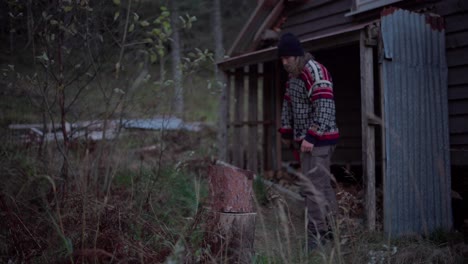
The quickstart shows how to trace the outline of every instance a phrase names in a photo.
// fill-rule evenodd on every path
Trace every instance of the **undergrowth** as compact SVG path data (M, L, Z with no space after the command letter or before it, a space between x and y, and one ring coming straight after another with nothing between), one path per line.
M106 154L99 156L100 151L80 153L70 153L69 157L79 159L72 162L71 174L64 180L60 174L60 156L52 145L42 150L43 154L38 156L39 149L32 147L23 147L4 145L0 147L1 162L0 167L0 208L2 225L0 225L0 263L98 263L106 262L117 263L160 263L175 253L176 245L182 241L184 249L196 251L201 243L199 228L194 225L202 203L207 194L205 179L201 175L169 163L163 163L159 153L143 154L135 155L134 149L119 149L114 152L112 146L119 143L108 141L108 145L97 146Z

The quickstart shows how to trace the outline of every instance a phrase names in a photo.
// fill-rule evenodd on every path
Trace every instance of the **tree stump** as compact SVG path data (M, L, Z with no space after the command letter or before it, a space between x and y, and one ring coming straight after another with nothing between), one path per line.
M209 203L210 209L208 214L207 227L205 239L206 246L210 249L210 254L209 258L219 263L251 263L254 251L255 221L256 216L253 195L253 173L232 166L222 162L218 161L214 164L210 165L208 173L209 179Z

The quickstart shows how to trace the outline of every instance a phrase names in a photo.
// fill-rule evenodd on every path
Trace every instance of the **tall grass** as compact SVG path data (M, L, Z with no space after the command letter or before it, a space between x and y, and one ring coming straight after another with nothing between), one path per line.
M207 193L205 179L200 175L185 168L177 167L163 154L164 148L158 149L155 153L139 154L135 153L135 143L125 139L99 144L93 152L84 147L75 149L70 153L71 175L65 183L60 176L60 166L54 163L54 157L60 157L53 145L46 149L47 157L37 157L37 149L3 144L0 148L1 161L0 178L0 203L2 223L0 231L0 262L29 263L76 263L115 262L158 263L177 253L180 247L196 251L201 240L198 228L194 226L200 207ZM178 158L183 158L185 154L180 153ZM158 142L163 138L154 138Z
M419 236L401 237L397 239L390 239L381 232L377 231L372 232L367 231L362 221L350 217L350 212L343 207L339 215L331 221L333 239L322 245L312 252L307 252L306 222L303 202L294 199L271 188L267 188L260 180L254 183L257 201L257 222L256 253L254 263L281 263L354 264L395 264L418 263L464 263L464 254L466 254L466 247L460 234L437 231L427 237Z

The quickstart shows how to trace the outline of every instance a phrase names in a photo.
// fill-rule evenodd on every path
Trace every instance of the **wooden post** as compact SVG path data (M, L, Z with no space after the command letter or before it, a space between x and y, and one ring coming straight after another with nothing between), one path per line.
M232 130L233 130L231 125L229 128L229 124L233 121L232 114L232 97L233 91L232 93L233 88L232 79L232 72L231 70L228 72L226 72L227 85L226 90L226 94L227 100L226 104L227 114L226 112L227 120L226 124L227 128L227 132L226 136L227 146L228 151L227 152L227 156L226 160L229 162L233 162L233 153L232 134L233 136Z
M243 140L246 140L243 137L243 125L240 123L244 121L244 68L236 68L235 74L234 95L234 119L233 150L233 164L239 167L243 167L243 162L244 148Z
M210 166L208 174L209 178L209 191L210 211L207 222L207 230L205 237L205 242L210 249L210 259L216 263L252 263L253 253L254 255L255 221L256 216L253 195L254 195L252 186L254 173L240 169L220 161L215 164Z
M221 91L219 103L219 119L218 142L218 157L220 160L227 161L228 139L227 129L227 125L229 121L228 108L229 110L229 91L228 93L229 87L229 77L226 72L218 70L216 77L217 86Z
M256 124L258 117L258 64L254 64L249 66L249 83L248 88L249 92L249 96L248 100L249 104L248 109L249 121L251 122L248 128L248 143L247 168L252 171L256 173L258 172L258 149L257 145L258 139L258 124Z
M264 170L272 170L273 165L272 163L273 159L272 152L273 144L272 139L274 135L275 131L272 127L274 124L273 119L274 113L273 102L274 92L272 79L274 68L272 62L264 63L263 72L263 120L272 122L269 124L264 124L263 150L264 154Z
M283 67L279 60L277 60L274 74L275 78L274 88L275 90L275 99L274 97L275 105L275 128L281 128L281 115L284 92L284 85L282 88L281 75L281 71L285 71L281 68ZM282 150L281 137L275 132L274 138L276 139L275 146L276 151L274 169L277 170L281 169L282 161Z
M374 111L374 94L373 47L367 45L367 37L365 31L361 31L360 46L361 92L361 111L362 133L362 150L363 172L366 188L366 194L365 196L366 204L367 226L369 230L375 230L376 220L376 201L375 178L375 129L373 126L373 122L369 122L369 118L373 118L375 116Z

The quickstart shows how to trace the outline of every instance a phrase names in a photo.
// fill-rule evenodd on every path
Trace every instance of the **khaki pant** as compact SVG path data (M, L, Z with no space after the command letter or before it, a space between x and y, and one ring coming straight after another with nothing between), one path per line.
M334 146L324 146L322 147L314 147L312 152L307 152L301 153L301 161L302 173L306 176L303 180L303 187L306 198L306 205L308 212L308 237L316 236L317 233L322 233L328 231L330 217L336 215L338 208L335 192L331 184L330 161L334 148Z

